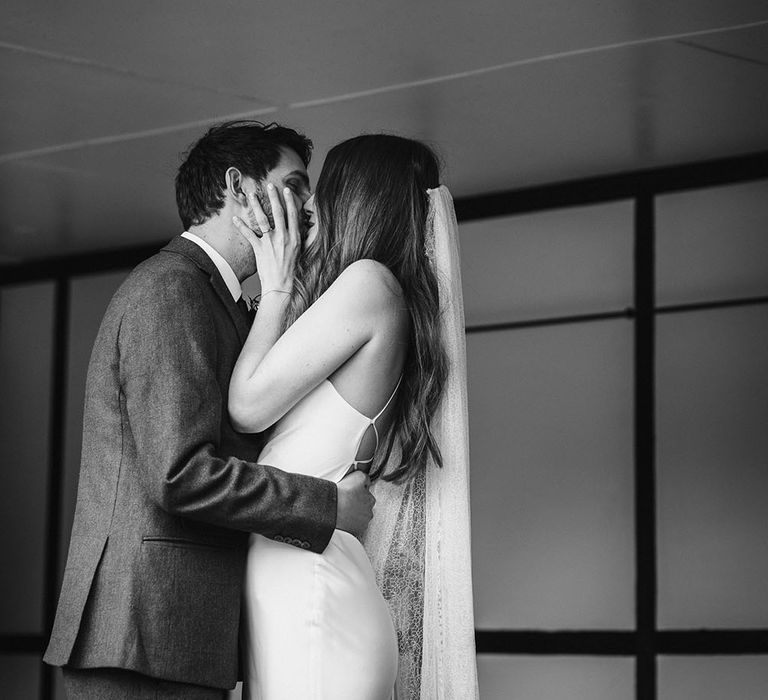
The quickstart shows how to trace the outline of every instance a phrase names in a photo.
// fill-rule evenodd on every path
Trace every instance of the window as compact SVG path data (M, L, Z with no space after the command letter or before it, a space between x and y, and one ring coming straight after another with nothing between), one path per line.
M477 644L482 697L563 700L723 698L737 686L743 698L762 697L768 678L768 608L763 591L768 569L766 548L768 355L768 158L757 155L457 200L461 229L468 340ZM72 515L78 466L84 371L105 303L130 267L152 252L144 248L117 256L72 258L65 267L30 265L4 269L0 284L0 435L14 468L0 471L2 550L8 562L0 580L0 686L43 698L57 697L53 673L39 663L56 599Z

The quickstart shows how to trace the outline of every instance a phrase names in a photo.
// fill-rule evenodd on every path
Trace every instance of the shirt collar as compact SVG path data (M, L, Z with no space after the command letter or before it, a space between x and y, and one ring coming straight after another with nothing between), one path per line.
M232 268L225 258L206 241L192 233L186 231L180 235L196 244L207 254L218 270L235 302L239 300L242 295L242 287L237 277Z

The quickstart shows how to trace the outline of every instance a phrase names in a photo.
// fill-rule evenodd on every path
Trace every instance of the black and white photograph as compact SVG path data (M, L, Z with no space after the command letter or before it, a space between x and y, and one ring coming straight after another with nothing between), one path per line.
M178 1L6 0L0 12L0 698L20 700L763 700L768 698L768 6L765 0L477 0Z

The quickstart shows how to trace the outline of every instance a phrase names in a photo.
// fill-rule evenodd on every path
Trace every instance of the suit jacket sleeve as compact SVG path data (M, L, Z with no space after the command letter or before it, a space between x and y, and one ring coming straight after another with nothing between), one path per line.
M318 553L324 550L335 528L337 492L336 485L330 481L288 472L217 453L226 398L216 371L219 345L210 308L198 281L177 276L163 279L143 293L142 298L128 308L122 320L118 339L121 384L143 484L149 497L167 512L223 527L259 533L272 538L277 534Z

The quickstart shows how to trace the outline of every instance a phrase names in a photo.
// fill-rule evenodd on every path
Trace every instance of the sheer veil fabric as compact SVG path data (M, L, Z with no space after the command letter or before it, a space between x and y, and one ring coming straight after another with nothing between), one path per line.
M442 337L447 355L449 371L442 401L432 427L443 457L442 469L430 461L425 472L400 485L378 479L371 488L377 500L373 518L364 540L379 584L390 607L398 636L400 663L396 700L477 700L478 694L475 652L470 537L469 466L465 335L457 224L451 195L445 185L428 191L429 201L426 253L434 265L439 285ZM400 456L393 449L392 461Z

